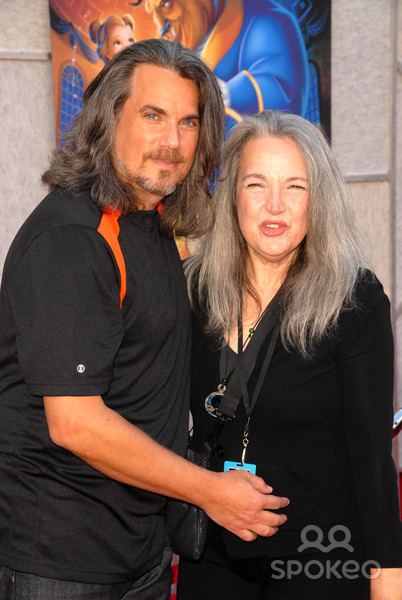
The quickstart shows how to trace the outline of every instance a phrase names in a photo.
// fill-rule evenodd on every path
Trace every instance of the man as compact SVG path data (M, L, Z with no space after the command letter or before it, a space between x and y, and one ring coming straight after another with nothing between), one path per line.
M0 302L0 423L0 575L0 598L51 600L134 598L156 600L168 598L170 551L166 544L163 516L167 495L200 504L214 520L246 540L273 534L286 518L266 510L284 507L288 501L270 495L271 490L262 480L243 473L211 473L184 460L188 422L188 364L190 344L189 313L184 279L172 232L199 232L209 210L207 178L215 169L222 128L222 106L219 90L210 71L194 53L168 41L152 40L131 45L114 58L88 87L84 107L63 146L42 179L53 189L22 226L6 259ZM127 268L127 293L121 308L119 300L120 280L113 254L97 230L104 206L122 211L119 240ZM161 223L155 207L164 199Z

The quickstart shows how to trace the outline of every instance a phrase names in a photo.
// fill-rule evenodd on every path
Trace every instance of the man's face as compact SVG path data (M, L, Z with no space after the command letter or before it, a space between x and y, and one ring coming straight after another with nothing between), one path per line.
M116 127L114 146L114 155L115 165L120 176L132 185L136 202L141 209L153 209L163 197L173 192L178 184L183 181L192 167L198 142L200 125L198 108L199 94L197 84L167 69L143 63L136 68L132 77L130 95L124 105Z

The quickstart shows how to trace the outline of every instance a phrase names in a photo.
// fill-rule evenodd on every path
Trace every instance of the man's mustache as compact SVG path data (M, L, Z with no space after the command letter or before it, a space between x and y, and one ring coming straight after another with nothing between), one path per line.
M155 152L151 152L143 154L143 159L144 161L149 159L156 160L166 161L176 163L184 163L185 159L179 150L171 149L172 150L165 149L167 150L162 150Z

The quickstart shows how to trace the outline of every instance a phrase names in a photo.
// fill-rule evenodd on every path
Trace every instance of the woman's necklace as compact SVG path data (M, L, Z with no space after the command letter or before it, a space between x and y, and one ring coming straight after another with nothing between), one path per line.
M259 324L268 309L269 303L268 303L264 310L260 313L256 320L248 330L248 334L243 343L242 347L243 351L246 347ZM240 336L240 332L238 332L238 336Z

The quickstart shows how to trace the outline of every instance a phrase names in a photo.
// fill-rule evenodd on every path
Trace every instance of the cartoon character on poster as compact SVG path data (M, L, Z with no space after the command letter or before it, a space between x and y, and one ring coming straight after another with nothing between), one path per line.
M129 13L120 17L112 15L102 22L100 19L97 19L90 24L89 29L90 38L97 46L96 50L99 56L105 64L116 54L135 41L134 36L135 24L133 18Z
M313 79L301 25L303 21L311 33L315 27L315 36L320 33L328 17L327 3L321 3L321 12L306 10L309 4L313 8L313 2L291 2L293 9L303 4L304 14L299 13L299 18L281 3L273 0L196 0L145 0L145 10L152 16L160 37L181 43L198 51L207 64L212 68L220 83L225 103L229 127L241 119L242 114L251 114L269 107L299 114L306 117L314 116L314 122L319 122L319 114L309 115L309 96L317 92L311 88L317 83Z

